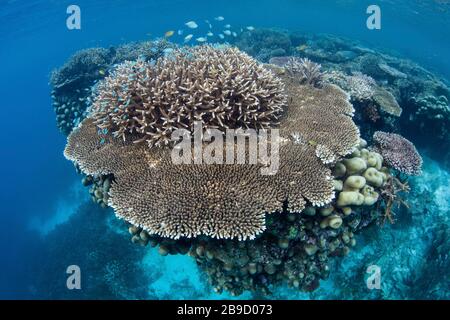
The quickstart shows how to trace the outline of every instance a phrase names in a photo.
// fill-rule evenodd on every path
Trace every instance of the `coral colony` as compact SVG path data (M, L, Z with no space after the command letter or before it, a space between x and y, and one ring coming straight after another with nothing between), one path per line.
M98 50L81 52L53 76L54 96L60 129L70 132L64 154L85 176L82 183L90 186L93 199L101 205L112 207L118 217L128 221L132 242L157 247L160 254L187 254L195 260L216 292L227 291L236 296L248 291L269 295L271 286L284 283L303 291L314 291L330 273L329 260L336 256L345 256L356 243L355 235L371 224L388 218L393 221L393 206L402 200L398 194L408 191L407 185L399 178L400 174L415 175L420 173L422 161L413 144L397 134L376 131L354 123L357 114L369 107L381 119L396 119L402 112L393 94L379 84L372 76L359 71L346 73L338 68L323 70L323 66L310 60L315 57L329 67L330 61L323 58L323 54L305 45L298 48L306 57L287 57L289 47L283 42L272 46L284 50L285 57L273 57L270 52L245 47L250 41L244 33L236 43L259 60L235 47L206 45L174 48L169 55L161 54L164 43L147 44L145 48L135 45L135 50L153 48L151 57L143 58L132 54L126 59L119 57L118 49L109 53ZM92 95L86 99L88 106L77 107L74 103L82 93L70 93L69 86L75 81L82 81ZM89 67L89 76L69 78L70 66L82 63ZM401 72L377 61L376 71L404 79ZM276 169L264 175L262 170L276 162ZM98 65L108 69L103 77L98 76ZM372 55L361 50L361 64ZM343 61L355 58L353 54L342 52ZM264 32L252 29L249 34ZM280 36L267 39L284 39Z

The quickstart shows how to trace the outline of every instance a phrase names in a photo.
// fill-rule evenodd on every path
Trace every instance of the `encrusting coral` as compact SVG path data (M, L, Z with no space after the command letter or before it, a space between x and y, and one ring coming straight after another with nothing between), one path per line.
M359 131L351 119L353 109L346 94L336 86L326 85L322 88L315 88L309 85L301 86L282 73L277 75L286 83L285 91L289 98L279 125L281 137L279 154L281 165L276 175L260 175L260 164L218 165L196 165L178 166L171 163L170 148L149 148L144 144L137 144L134 135L115 137L109 132L99 131L92 118L86 119L69 137L65 152L66 157L76 163L85 174L96 175L113 174L115 180L109 192L109 205L113 207L117 215L137 226L142 227L150 233L172 238L191 237L205 235L217 238L236 238L243 240L254 237L265 230L265 213L280 211L286 206L289 211L298 211L303 209L308 201L316 206L325 205L333 199L334 195L331 173L327 165L350 153L359 141ZM327 160L319 159L316 154L318 148L326 151ZM291 140L293 133L301 136L301 143ZM176 62L167 66L177 66ZM206 50L224 50L210 48ZM272 89L272 82L267 84Z
M279 79L246 54L230 47L218 50L211 46L200 46L175 51L171 56L158 60L155 65L139 60L135 62L128 61L121 65L100 84L89 115L100 128L112 131L113 135L125 139L125 135L136 135L139 141L146 141L150 146L168 145L173 130L182 129L193 131L194 121L201 121L205 129L214 128L249 128L260 129L269 128L278 123L286 98L283 92L283 86Z

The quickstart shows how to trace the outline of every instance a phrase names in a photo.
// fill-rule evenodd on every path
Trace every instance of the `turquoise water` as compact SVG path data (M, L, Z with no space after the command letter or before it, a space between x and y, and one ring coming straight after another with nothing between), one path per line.
M3 116L1 141L2 149L1 157L3 182L1 189L0 234L1 257L0 278L0 298L52 298L211 299L232 298L226 293L214 294L192 259L186 256L161 257L153 250L131 244L125 223L114 219L113 212L91 204L88 192L80 183L81 178L62 154L67 138L57 128L51 100L50 74L78 50L94 47L108 48L135 41L148 41L163 37L168 30L176 31L168 40L183 45L185 35L194 34L189 44L194 44L196 38L205 36L209 29L205 20L211 21L214 35L208 42L224 42L216 36L225 30L225 24L231 24L230 30L237 33L236 42L249 25L256 29L273 28L312 35L325 33L361 42L362 46L413 61L447 83L450 78L450 1L418 1L308 1L294 0L142 1L50 1L10 0L0 2L0 93ZM424 175L412 179L411 210L403 222L364 235L344 265L334 267L346 270L347 278L333 275L314 293L300 293L282 287L274 289L273 298L305 299L400 298L449 298L449 283L444 271L441 279L432 279L440 294L427 295L432 289L423 288L424 274L449 266L448 259L438 266L421 260L434 260L433 247L437 240L430 237L439 229L448 229L449 162L440 146L448 146L447 141L429 139L424 142L419 132L408 126L408 118L404 118L403 135L416 143L424 158ZM364 264L364 257L383 265L388 270L387 285L382 295L361 289L355 284L353 290L340 290L339 281L353 283L351 275ZM86 273L86 289L82 292L67 290L65 268L71 264L79 264ZM381 7L382 30L369 30L366 26L366 9L372 3ZM81 30L68 30L66 26L67 8L72 3L81 8ZM409 281L410 285L397 288L393 285L401 280L391 270L403 270L401 276L410 277L412 269L425 270ZM108 269L92 266L93 261L112 261ZM387 246L393 238L402 247L396 251ZM198 28L190 30L184 23L193 20L199 24ZM439 245L449 248L448 235ZM374 243L387 247L376 252ZM248 291L238 298L253 298ZM96 260L92 257L93 252L103 257ZM424 237L411 241L418 233ZM392 266L393 255L399 265ZM402 260L405 254L410 254L412 258ZM224 21L214 20L223 15ZM430 229L423 230L425 223Z

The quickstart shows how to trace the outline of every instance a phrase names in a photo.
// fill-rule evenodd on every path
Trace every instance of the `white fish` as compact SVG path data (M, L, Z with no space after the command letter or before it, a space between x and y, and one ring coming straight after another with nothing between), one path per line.
M235 37L237 37L237 33L236 32L232 32L232 35Z
M247 30L252 31L255 29L253 26L250 26L246 27Z
M212 37L214 34L212 32L208 32L207 35L207 36Z
M231 31L229 30L225 30L222 32L226 35L230 36L231 35Z
M208 25L209 29L212 29L212 24L208 21L210 20L205 20L205 23Z
M228 29L232 26L230 24L226 24L224 27Z
M201 42L206 42L207 40L208 39L204 37L203 37L196 38L196 41Z
M184 30L181 30L181 29L177 31L178 36L179 35L183 35Z
M224 17L222 16L217 16L219 17L215 17L214 20L219 21L223 21L224 19Z
M186 26L192 29L194 29L198 27L197 23L194 21L190 21L184 24L186 25Z
M184 38L184 42L188 42L192 39L193 35L194 34L190 34L188 35Z
M224 35L222 34L220 34L218 35L220 39L224 39Z

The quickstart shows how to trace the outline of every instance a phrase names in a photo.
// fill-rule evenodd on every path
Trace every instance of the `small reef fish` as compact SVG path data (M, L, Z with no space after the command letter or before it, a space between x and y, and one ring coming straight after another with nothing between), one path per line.
M224 34L228 36L232 35L231 34L231 31L230 30L227 30L223 31Z
M198 26L196 22L194 21L190 21L184 24L186 25L186 26L192 29L196 29Z
M206 42L207 40L208 39L204 37L203 37L196 38L196 41L201 42Z
M250 31L252 31L256 29L252 26L247 26L246 29Z
M184 31L184 30L181 29L177 31L178 36L179 35L183 35Z
M190 41L192 39L193 35L194 34L191 34L187 35L184 39L184 41L185 43Z
M99 74L103 76L104 75L106 74L105 70L101 69L98 71Z
M165 32L164 36L167 38L168 38L174 35L175 32L172 30L168 30L170 31Z
M220 39L224 39L224 35L222 34L218 34L218 35Z
M214 34L212 32L208 32L207 35L207 36L212 37Z
M232 32L232 35L235 37L237 37L237 33L236 32Z
M214 20L219 21L223 21L224 19L224 17L222 16L217 16L219 17L215 17Z
M226 24L224 27L228 29L232 27L231 26L230 24Z
M210 20L205 20L205 23L208 25L209 29L212 29L212 24L208 21Z

